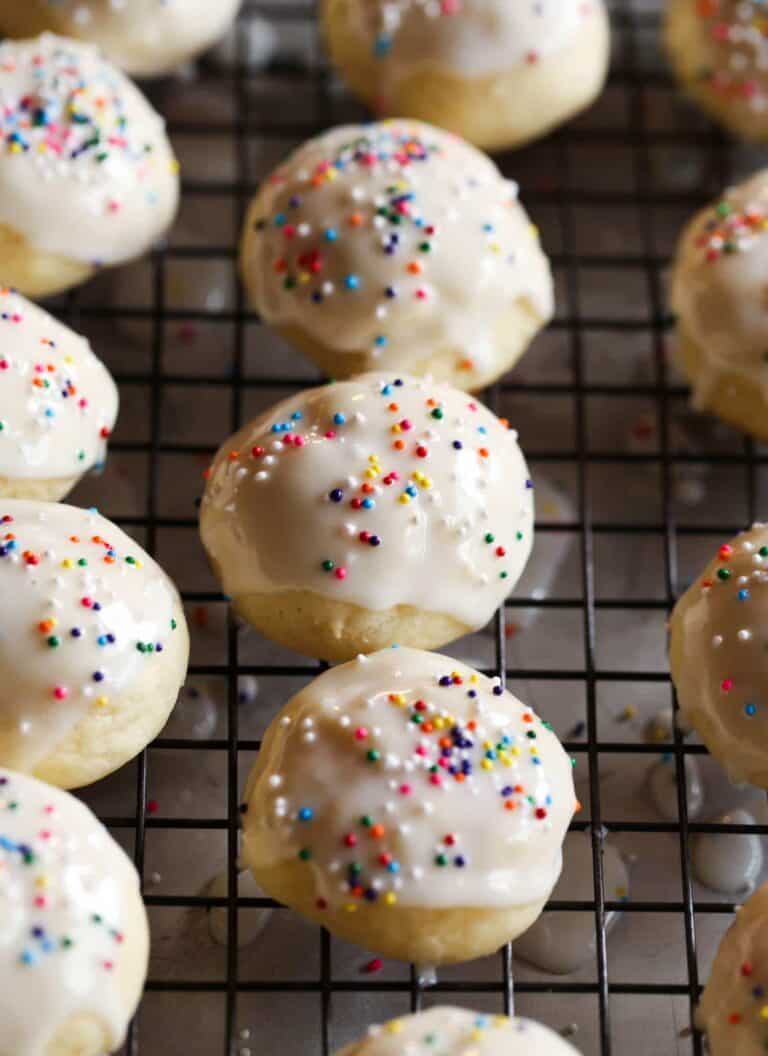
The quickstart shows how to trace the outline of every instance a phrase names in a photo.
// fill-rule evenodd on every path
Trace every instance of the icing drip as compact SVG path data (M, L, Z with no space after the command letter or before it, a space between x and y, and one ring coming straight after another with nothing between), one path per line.
M504 179L489 158L458 139L422 123L401 121L336 129L302 146L268 181L251 210L243 250L243 265L260 311L274 325L297 326L330 349L367 354L368 366L406 367L441 347L456 348L458 369L469 371L492 360L500 321L518 299L527 302L543 324L553 312L552 279L536 233L517 198L517 187Z
M373 374L298 395L282 404L232 438L215 458L202 506L201 529L204 544L220 568L226 592L234 596L289 588L304 589L379 611L403 604L452 615L470 627L481 626L517 581L531 549L533 522L532 485L513 433L474 399L446 386L413 379Z
M571 763L548 725L497 683L443 657L406 648L376 653L323 675L288 705L272 727L247 790L248 811L244 835L246 858L256 871L298 858L312 877L318 908L343 907L363 912L371 904L438 907L527 905L547 897L561 872L561 842L576 806Z
M0 917L3 923L0 939L0 1051L17 1056L43 1056L58 1030L75 1014L90 1014L101 1021L115 1049L123 1039L130 1014L129 988L121 977L125 957L135 962L137 971L146 957L146 926L141 927L138 877L127 857L85 807L74 798L25 776L0 770Z
M64 505L5 500L0 505L0 609L0 665L6 676L0 691L0 731L5 761L19 769L32 770L90 709L108 707L112 695L126 691L149 665L162 666L164 646L176 629L175 616L179 603L175 588L154 562L126 535L98 514Z
M3 335L3 350L0 354L0 475L13 479L36 477L45 479L79 475L105 458L107 440L116 419L118 398L114 382L85 340L14 291L0 289L0 331Z
M177 165L165 135L163 122L127 77L101 58L96 48L47 34L35 40L0 44L0 222L23 234L35 248L91 263L116 263L140 254L169 223L175 212L178 194Z

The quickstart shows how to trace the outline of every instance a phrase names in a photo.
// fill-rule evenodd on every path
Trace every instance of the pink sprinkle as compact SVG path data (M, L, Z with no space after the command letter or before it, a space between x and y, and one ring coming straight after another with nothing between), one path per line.
M147 812L151 814L156 814L159 808L159 804L157 800L152 799L147 802Z
M733 680L730 678L725 678L721 683L721 690L726 693L730 692L733 687Z
M89 597L83 597L81 600L81 605L86 608L91 608L93 604L93 600Z
M294 438L294 446L299 447L303 447L305 444L305 437L296 435Z
M355 732L355 736L357 740L363 740L367 738L369 730L365 727L358 727Z
M442 780L440 774L432 774L430 777L430 783L434 785L439 786L442 784Z
M374 958L361 968L361 973L368 974L373 974L379 972L383 967L383 961L379 958Z
M41 830L38 835L40 839L48 841L51 838L51 834L50 830Z
M343 567L340 567L335 570L335 577L339 580L344 580L347 576L347 569Z
M0 359L0 370L4 370L4 371L9 369L9 364L8 360L4 359Z
M12 321L15 323L20 323L22 320L22 316L18 313L14 313L11 317Z
M400 795L410 795L412 791L412 785L405 783L400 785L399 790Z
M415 750L415 754L419 755L419 756L423 757L427 755L427 749L423 745L419 745Z
M334 439L336 436L336 432L332 430L328 430L324 435L325 438L330 439Z
M62 701L68 698L69 692L67 688L63 686L56 686L53 691L53 695L56 700Z
M345 836L343 841L346 847L355 847L358 841L357 837L354 833L350 833Z
M112 971L114 967L114 963L110 960L106 960L103 962L103 966L106 971Z
M55 807L51 804L47 804L43 809L45 814L50 815L55 812Z
M42 895L37 895L34 900L34 904L36 908L46 908L48 904L48 900L46 896Z

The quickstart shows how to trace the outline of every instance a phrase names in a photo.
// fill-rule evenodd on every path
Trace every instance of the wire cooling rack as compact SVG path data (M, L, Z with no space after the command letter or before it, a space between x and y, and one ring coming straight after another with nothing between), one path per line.
M123 410L105 477L85 483L73 501L94 503L143 541L180 584L194 634L190 676L198 685L159 740L133 765L84 794L136 860L153 924L153 954L145 998L126 1045L128 1055L271 1052L327 1056L375 1020L441 1000L535 1015L557 1028L579 1027L573 1041L588 1056L703 1053L690 1016L714 949L734 906L696 886L690 866L692 839L705 832L768 832L766 825L730 828L689 819L684 764L704 750L675 732L668 744L647 744L635 719L672 702L664 652L664 626L669 607L717 541L743 528L760 510L767 454L750 441L688 414L686 393L669 364L664 274L679 224L753 161L680 102L659 54L659 15L653 0L614 0L613 9L615 64L605 95L593 111L537 145L499 159L504 171L517 180L552 257L559 289L559 315L514 373L487 393L488 402L518 425L533 472L554 477L569 495L565 514L537 525L540 546L559 538L568 553L552 587L513 597L488 631L447 649L499 675L549 717L575 759L584 811L573 827L592 834L594 898L551 904L547 912L588 914L597 941L585 970L561 979L525 968L508 949L489 961L439 972L437 986L426 986L417 969L388 964L380 973L360 974L365 958L279 908L260 941L239 950L239 935L270 900L236 897L240 789L270 716L319 666L239 632L201 559L193 502L201 487L199 472L220 441L256 411L316 377L312 368L265 331L244 302L235 274L237 236L245 206L261 179L292 146L329 125L361 116L324 65L311 1L246 2L238 25L235 63L203 62L196 78L151 87L183 162L185 200L178 229L148 262L99 279L57 307L90 336L120 382ZM678 819L669 823L635 804L645 768L663 752L675 775ZM601 848L607 838L638 857L628 905L603 891ZM277 58L263 71L255 66L245 30L257 16L270 20L278 34ZM200 726L190 709L201 685L214 686L221 707ZM201 921L212 908L226 914L226 946L215 946ZM212 897L203 884L218 869L225 870L230 896ZM606 938L606 914L623 912L618 932Z

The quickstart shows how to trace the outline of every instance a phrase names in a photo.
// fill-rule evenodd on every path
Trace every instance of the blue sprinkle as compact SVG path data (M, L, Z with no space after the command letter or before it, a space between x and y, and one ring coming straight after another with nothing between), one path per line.
M345 277L344 282L345 287L349 290L357 290L360 286L360 279L357 275L351 274Z
M308 807L302 807L298 813L298 819L303 822L306 822L312 820L314 816L314 813L312 809Z
M375 504L374 500L370 498L365 498L362 502L362 507L366 509L370 509L374 508Z
M750 595L748 589L742 589L738 591L737 597L739 601L744 601L749 599Z
M336 241L338 238L338 233L336 229L332 228L327 228L325 231L325 237L327 241L332 242Z
M338 412L334 414L333 419L334 424L338 425L342 425L346 423L346 417L342 412Z
M745 713L750 717L755 715L757 708L754 703L747 703L744 708Z

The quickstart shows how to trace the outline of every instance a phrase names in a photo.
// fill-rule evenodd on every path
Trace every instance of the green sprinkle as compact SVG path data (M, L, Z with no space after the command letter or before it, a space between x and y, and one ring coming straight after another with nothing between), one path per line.
M360 820L360 824L366 827L371 827L373 823L373 820L370 815L364 815Z
M366 753L366 757L369 762L377 762L381 758L381 754L378 750L372 749Z
M334 571L333 570L335 566L333 560L323 560L321 568L326 572Z
M88 563L86 558L79 558L77 564L78 562L78 566L82 567L86 567Z
M441 420L444 416L444 411L440 408L436 408L432 410L431 415L434 419Z
M732 574L730 570L725 568L722 568L717 571L717 577L722 581L726 581L731 578Z
M484 540L487 544L492 544L495 540L495 536L491 533L490 532L485 535Z
M440 867L445 867L448 863L448 859L446 855L441 853L436 856L434 860L436 865Z
M303 861L307 861L311 858L312 854L311 849L307 848L302 848L298 854L299 859Z
M57 648L61 643L60 638L56 636L51 636L47 639L47 643L50 648Z

